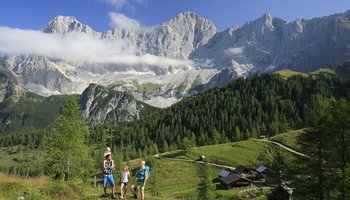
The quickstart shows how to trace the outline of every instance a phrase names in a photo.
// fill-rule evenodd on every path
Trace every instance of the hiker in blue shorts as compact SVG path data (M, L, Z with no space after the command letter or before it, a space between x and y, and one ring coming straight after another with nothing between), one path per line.
M114 179L112 173L115 168L114 163L114 162L111 157L111 153L109 152L108 152L103 155L105 155L105 159L103 163L103 180L104 194L105 192L104 196L107 196L107 182L109 182L112 188L112 196L115 200L116 197L115 192L115 184Z
M141 161L140 163L140 167L137 171L137 172L134 177L133 182L134 184L130 187L131 189L134 194L134 198L137 199L137 192L136 190L140 191L141 195L141 200L144 200L145 196L144 189L145 191L146 182L150 175L149 168L149 167L145 165L145 161ZM136 178L136 183L135 181Z

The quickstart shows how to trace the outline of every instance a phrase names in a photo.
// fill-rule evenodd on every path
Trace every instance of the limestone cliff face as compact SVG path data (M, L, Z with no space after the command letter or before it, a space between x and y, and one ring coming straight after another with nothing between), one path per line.
M279 69L291 69L299 71L307 72L311 71L334 64L339 64L343 63L350 58L350 10L348 12L309 20L299 19L289 22L283 20L278 18L274 18L269 14L264 14L261 18L248 22L241 27L235 26L222 32L217 33L211 40L191 53L190 58L199 61L208 60L212 66L224 68L233 68L240 75L250 72L259 71L271 71Z
M90 125L94 125L102 123L114 123L127 121L131 121L139 118L147 112L146 110L151 108L146 104L140 102L130 95L123 92L116 91L94 84L90 84L88 88L83 92L80 98L80 102L82 107L82 116Z
M105 32L97 32L87 25L70 16L57 16L40 30L48 34L67 34L73 32L86 34L97 40L107 42L121 39L134 49L133 53L137 56L149 55L186 62L183 66L155 66L148 64L129 64L71 62L33 55L5 56L5 68L14 75L15 79L27 89L41 95L83 93L90 83L113 87L121 91L127 91L134 95L137 99L158 107L166 107L188 95L213 87L224 85L238 76L247 76L253 73L274 71L282 69L289 69L306 72L336 64L340 64L350 59L350 11L347 12L308 20L298 19L290 22L274 17L267 13L259 18L245 23L242 27L234 26L218 33L214 24L210 20L205 19L194 13L188 12L181 13L172 19L160 25L152 27L142 27L136 30L117 27Z

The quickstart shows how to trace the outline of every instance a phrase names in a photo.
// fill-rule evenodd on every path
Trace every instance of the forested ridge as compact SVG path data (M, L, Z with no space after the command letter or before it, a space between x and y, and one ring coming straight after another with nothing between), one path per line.
M314 96L318 95L324 98L335 100L341 98L349 99L350 83L332 74L321 74L309 77L295 76L285 79L276 74L261 74L245 78L238 78L225 87L212 89L206 92L187 98L172 106L143 119L128 123L95 127L90 137L90 143L97 143L103 142L102 138L109 134L113 137L107 142L116 148L124 149L132 157L137 157L141 151L145 154L152 154L159 150L164 151L181 148L185 145L206 145L246 139L263 135L271 136L277 133L308 126L308 112L312 111L311 103Z
M90 129L89 143L101 146L108 144L117 149L124 150L126 156L132 158L137 157L141 154L152 154L158 151L164 151L181 148L185 145L197 145L197 146L241 140L262 135L272 136L278 133L307 126L308 120L306 113L310 111L313 96L318 95L328 99L332 98L337 99L342 97L349 100L350 82L334 75L326 73L307 77L295 76L285 79L277 74L259 74L244 78L238 78L223 88L215 88L199 94L186 98L174 105L142 119L127 123L98 125ZM35 148L42 144L41 140L46 131L32 131L33 133L27 133L4 135L0 137L0 145L5 146L10 146L22 144Z

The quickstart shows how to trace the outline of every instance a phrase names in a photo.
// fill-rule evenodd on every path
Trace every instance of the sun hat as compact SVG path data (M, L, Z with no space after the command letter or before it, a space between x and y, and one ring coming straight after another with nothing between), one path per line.
M111 155L111 149L108 147L107 146L104 152L104 157L108 156L106 155Z

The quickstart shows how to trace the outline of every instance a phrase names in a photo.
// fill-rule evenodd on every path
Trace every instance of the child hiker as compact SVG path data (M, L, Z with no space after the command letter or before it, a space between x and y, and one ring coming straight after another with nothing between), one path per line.
M124 198L126 194L128 182L130 177L130 173L128 167L129 166L124 166L123 170L121 171L120 186L120 194L121 194L120 198L123 199L124 199ZM125 192L124 190L125 188Z
M111 153L110 148L107 147L105 152L104 155L105 158L103 162L103 182L104 192L104 196L107 196L107 182L109 182L112 188L112 198L116 199L115 192L115 184L114 179L112 173L115 168L114 163L114 162L111 157Z
M145 161L141 161L140 163L140 167L135 175L133 179L133 183L134 183L131 187L131 189L134 195L134 199L137 199L137 191L140 191L141 195L141 200L143 200L145 199L145 195L144 191L146 184L146 182L150 175L150 171L148 166L145 165ZM136 179L136 183L135 180L135 178ZM137 180L136 178L137 177Z

